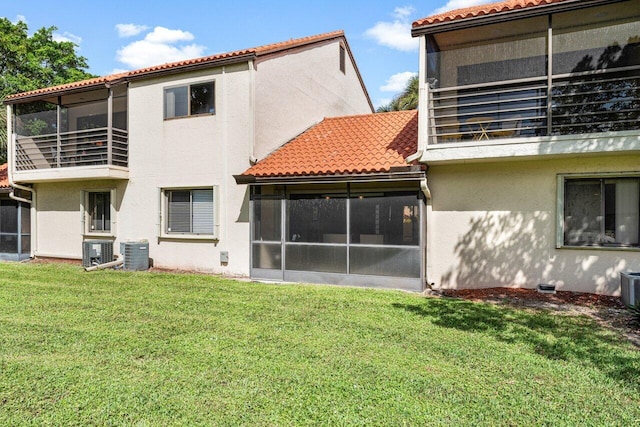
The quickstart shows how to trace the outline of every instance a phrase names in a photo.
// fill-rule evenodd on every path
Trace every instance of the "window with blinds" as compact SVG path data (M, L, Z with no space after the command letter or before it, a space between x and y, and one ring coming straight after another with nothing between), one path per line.
M164 190L166 202L166 234L173 234L214 235L214 197L212 188L206 188L204 189L186 189Z

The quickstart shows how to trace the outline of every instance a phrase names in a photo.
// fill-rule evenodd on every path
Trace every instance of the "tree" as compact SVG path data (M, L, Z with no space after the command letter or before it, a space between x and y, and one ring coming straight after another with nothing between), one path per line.
M418 109L419 89L419 80L417 75L409 79L405 88L400 94L396 95L390 103L379 107L376 112L384 112Z
M9 95L30 90L77 81L94 77L86 71L88 67L86 58L77 55L75 50L77 44L66 41L55 41L52 34L57 28L53 26L48 28L44 27L36 31L33 35L29 35L27 24L21 21L14 24L6 18L0 18L0 103ZM0 114L0 163L4 163L6 159L7 136L6 129L6 116L4 109Z

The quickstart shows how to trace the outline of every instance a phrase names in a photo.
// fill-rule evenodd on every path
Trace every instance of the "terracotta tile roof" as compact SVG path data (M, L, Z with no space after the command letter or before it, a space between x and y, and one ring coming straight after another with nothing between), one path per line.
M1 165L0 166L0 188L3 189L10 188L9 182L8 179L8 164L6 163Z
M470 7L458 9L420 19L413 22L412 28L454 21L513 11L523 9L548 5L568 1L577 1L575 0L508 0L487 4Z
M128 72L116 74L79 81L55 86L44 88L42 88L26 92L10 95L5 98L6 101L28 97L33 97L33 96L50 94L88 87L95 86L102 86L108 83L112 83L120 80L124 80L129 74Z
M57 93L92 86L96 86L137 77L196 66L207 65L215 66L219 62L250 55L258 57L294 48L337 38L344 38L344 31L340 30L313 36L289 40L277 43L198 58L157 65L136 70L66 84L52 87L44 88L12 95L6 97L5 101L9 101L36 96Z
M408 166L404 158L416 152L418 132L418 114L416 110L407 111L327 118L280 148L243 173L242 176L265 177L277 177L389 172L392 167Z

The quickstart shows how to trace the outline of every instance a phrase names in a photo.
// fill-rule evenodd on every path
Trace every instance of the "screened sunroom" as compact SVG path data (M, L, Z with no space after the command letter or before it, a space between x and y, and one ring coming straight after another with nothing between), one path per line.
M425 227L427 186L425 168L420 165L407 163L407 157L414 153L417 147L418 115L415 110L328 118L287 143L240 175L235 176L236 182L249 185L251 234L250 267L252 279L389 288L423 291L425 281Z
M423 273L424 197L417 181L400 182L352 182L325 184L251 185L251 278L295 282L327 283L360 286L398 288L419 291L423 289Z

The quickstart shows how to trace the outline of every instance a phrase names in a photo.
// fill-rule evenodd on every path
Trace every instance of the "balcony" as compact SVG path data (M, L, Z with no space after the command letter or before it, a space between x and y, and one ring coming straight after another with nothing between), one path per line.
M426 149L422 160L431 162L519 156L562 155L627 151L640 152L640 33L637 26L640 21L640 2L624 1L600 6L587 7L582 3L572 10L467 28L442 29L426 35L426 49L423 55L426 73L423 85L426 118L421 123L421 136Z
M546 77L480 84L438 89L431 89L428 109L430 144L439 144L461 142L490 143L507 138L525 138L619 132L640 130L640 66L621 69L595 71L553 76L549 85Z
M34 182L91 179L128 179L128 141L126 99L126 87L119 97L114 97L111 90L94 91L61 97L55 100L41 100L14 106L14 129L12 166L15 180L19 182Z

